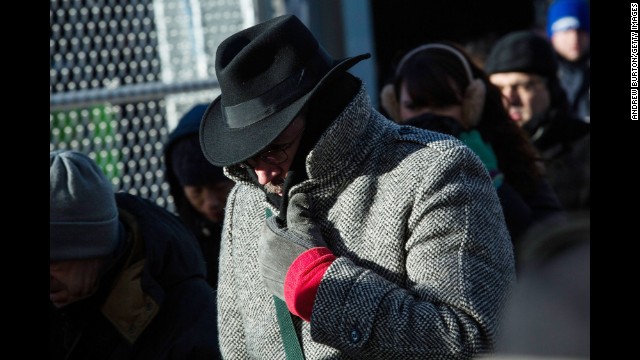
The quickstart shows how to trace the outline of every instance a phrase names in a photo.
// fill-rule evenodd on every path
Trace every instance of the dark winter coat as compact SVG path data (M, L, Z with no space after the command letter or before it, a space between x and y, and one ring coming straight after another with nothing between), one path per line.
M159 360L164 359L218 359L218 352L216 338L216 313L213 290L204 279L204 262L195 239L184 227L176 216L147 200L119 192L116 197L121 222L124 226L127 247L113 270L102 278L100 290L91 297L58 309L50 307L51 332L50 341L50 358L55 359L111 359Z
M543 158L549 181L564 208L569 211L588 210L590 206L590 124L572 116L564 115L560 112L556 113L550 112L546 120L536 129L531 134L533 142Z
M198 133L201 116L206 109L207 105L200 104L181 119L177 126L170 134L164 149L165 173L165 177L170 189L170 193L174 201L176 211L180 218L191 231L195 234L203 254L207 267L207 279L210 285L215 289L217 286L218 264L218 260L220 249L220 242L222 227L222 223L214 223L203 216L191 205L185 196L182 187L174 173L173 166L172 149L176 142L183 137Z
M565 89L570 106L570 112L583 121L590 122L590 53L587 53L578 60L573 62L568 61L561 56L557 56L558 62L558 76L563 88Z

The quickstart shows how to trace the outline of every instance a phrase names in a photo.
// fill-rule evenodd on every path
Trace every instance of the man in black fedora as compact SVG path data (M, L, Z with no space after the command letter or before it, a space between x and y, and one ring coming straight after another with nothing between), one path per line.
M236 182L227 201L220 256L218 298L220 344L224 359L326 358L407 359L444 358L468 359L492 349L502 308L515 279L513 252L498 198L486 169L470 149L447 135L395 124L373 108L361 80L346 71L369 54L337 60L325 52L308 29L294 16L283 15L233 34L218 47L215 66L222 93L207 107L200 129L201 150L212 164L224 167L225 174Z

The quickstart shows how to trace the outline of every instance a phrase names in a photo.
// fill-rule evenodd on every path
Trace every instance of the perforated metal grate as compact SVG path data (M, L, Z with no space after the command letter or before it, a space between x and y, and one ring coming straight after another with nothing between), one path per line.
M255 23L251 1L237 0L103 0L99 1L79 0L52 0L50 4L50 95L50 149L74 149L87 154L97 162L113 183L115 190L137 194L173 211L173 204L164 176L163 147L169 133L175 126L180 116L197 103L207 103L219 95L214 68L215 50L222 40L241 29Z

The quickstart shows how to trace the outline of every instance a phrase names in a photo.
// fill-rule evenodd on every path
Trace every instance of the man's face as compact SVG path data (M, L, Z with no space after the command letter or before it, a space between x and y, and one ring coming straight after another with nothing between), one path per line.
M589 49L590 43L590 38L588 33L584 31L573 29L570 30L559 31L555 31L551 37L551 42L553 47L558 54L567 60L571 62L578 60Z
M543 79L539 75L517 72L506 72L504 73L497 73L490 75L490 81L500 89L503 95L504 103L511 119L517 123L521 127L530 121L533 117L543 113L547 110L550 105L550 96Z
M199 186L184 186L183 188L186 198L195 209L209 220L215 223L219 223L222 222L224 215L224 210L226 203L228 194L234 185L233 181L229 180L223 180L212 184Z
M259 183L264 186L267 192L283 196L284 188L284 181L299 147L305 124L305 120L304 115L298 115L292 122L279 136L260 153L244 162L245 165L254 171L257 176Z
M93 259L71 260L66 261L50 262L50 301L58 308L62 307L92 295L98 289L100 271L104 265L105 261L102 257Z

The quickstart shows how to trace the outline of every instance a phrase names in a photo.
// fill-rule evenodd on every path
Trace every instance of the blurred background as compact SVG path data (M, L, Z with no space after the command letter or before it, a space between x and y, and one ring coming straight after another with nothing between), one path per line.
M181 116L196 103L208 103L220 94L214 69L216 48L222 40L239 30L279 15L296 14L309 27L329 53L338 58L371 52L372 58L355 66L350 72L364 80L375 106L379 108L378 94L400 55L410 48L429 41L450 40L463 45L481 65L488 49L498 37L510 31L524 29L544 29L544 15L549 2L541 0L431 1L385 0L59 0L50 1L50 149L75 149L95 159L112 181L116 189L145 197L170 210L174 209L168 186L164 181L163 147L167 137Z

